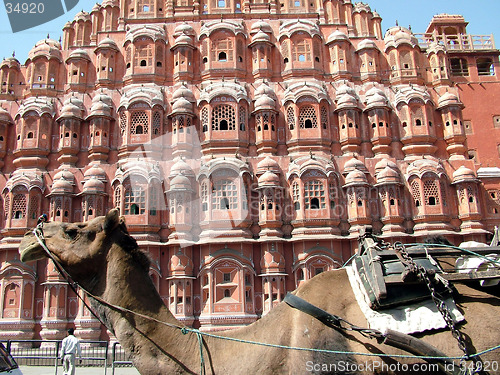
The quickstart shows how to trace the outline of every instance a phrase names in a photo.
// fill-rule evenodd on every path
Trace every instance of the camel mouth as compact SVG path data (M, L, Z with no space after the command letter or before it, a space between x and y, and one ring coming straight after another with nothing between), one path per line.
M34 242L23 239L21 243L19 248L20 252L20 260L23 262L28 262L37 260L46 257L45 251L43 249L37 241Z

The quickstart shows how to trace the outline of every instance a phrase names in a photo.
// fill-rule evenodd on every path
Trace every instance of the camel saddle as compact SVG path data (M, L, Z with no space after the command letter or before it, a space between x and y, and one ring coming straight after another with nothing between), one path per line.
M431 298L430 290L425 283L416 279L409 281L404 279L408 274L408 268L392 248L378 246L381 242L367 230L360 238L360 253L353 258L353 266L356 270L369 301L370 308L376 310L414 303ZM432 257L424 253L424 255L412 256L413 261L419 266L424 268L429 274L439 274L443 272ZM437 284L437 292L442 296L449 297L449 289L443 285Z

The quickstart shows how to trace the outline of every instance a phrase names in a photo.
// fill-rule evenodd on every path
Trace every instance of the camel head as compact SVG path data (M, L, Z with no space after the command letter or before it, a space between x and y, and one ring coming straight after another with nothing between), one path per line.
M89 282L97 276L105 273L110 253L120 251L131 256L140 253L136 242L129 234L125 225L124 218L119 216L118 210L112 208L106 216L96 218L88 222L82 223L58 223L52 222L43 224L43 232L46 246L55 258L79 285L90 287ZM48 256L31 230L25 234L20 246L21 261L28 262L44 258ZM143 255L142 261L145 262Z

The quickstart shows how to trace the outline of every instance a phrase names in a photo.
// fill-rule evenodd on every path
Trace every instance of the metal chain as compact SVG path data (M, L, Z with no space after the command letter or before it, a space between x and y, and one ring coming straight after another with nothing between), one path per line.
M436 289L436 284L441 283L445 288L447 293L453 293L447 281L440 277L436 277L435 272L430 272L423 267L419 265L414 261L406 250L404 244L398 242L394 244L394 250L399 253L408 272L414 274L425 283L431 294L432 299L451 332L453 337L457 340L459 348L465 353L460 362L461 373L468 373L466 366L465 358L470 358L468 352L464 335L457 327L453 318L450 310ZM474 369L473 373L480 373L483 369L483 361L477 356L473 356L472 360L474 364Z

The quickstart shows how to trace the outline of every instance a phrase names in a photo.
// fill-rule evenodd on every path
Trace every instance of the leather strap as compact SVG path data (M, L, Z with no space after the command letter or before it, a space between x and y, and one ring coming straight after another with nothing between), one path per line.
M344 329L341 324L342 318L331 314L311 304L299 297L288 292L284 299L284 300L288 305L312 316L320 321L327 326L333 328L340 329Z

